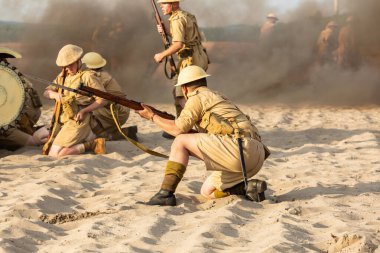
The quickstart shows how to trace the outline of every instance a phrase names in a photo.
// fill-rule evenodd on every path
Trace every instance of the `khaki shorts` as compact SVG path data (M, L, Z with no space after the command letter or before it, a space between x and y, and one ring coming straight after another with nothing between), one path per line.
M95 116L97 120L101 125L101 126L104 130L108 130L108 129L113 131L117 128L116 127L112 114L109 108L105 107L103 107L93 111L94 118ZM126 123L127 119L129 118L130 110L129 108L119 105L115 105L114 108L118 116L118 119L121 126Z
M71 119L64 123L61 127L59 131L54 140L52 145L54 145L62 147L71 147L77 144L84 143L85 141L92 132L91 130L90 123L91 118L90 114L87 114L84 120L80 122L76 122L75 120Z
M215 188L222 191L235 185L243 181L243 176L237 140L227 135L224 136L207 134L199 134L199 137L197 145L203 155L207 170L214 171L210 176L210 180ZM258 173L262 166L264 161L264 149L262 143L254 139L248 138L244 138L243 141L244 155L248 179Z

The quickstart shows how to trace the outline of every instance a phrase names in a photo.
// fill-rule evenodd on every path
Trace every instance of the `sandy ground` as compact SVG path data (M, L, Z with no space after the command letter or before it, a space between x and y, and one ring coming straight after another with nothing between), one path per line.
M158 190L166 161L143 153L124 141L108 142L108 154L98 156L87 154L58 160L41 155L39 148L23 148L15 152L0 150L0 252L263 252L380 252L380 109L375 107L359 108L342 108L322 107L292 108L285 106L240 106L244 111L249 114L261 132L265 143L271 148L272 154L256 177L268 181L267 201L254 203L235 196L213 201L207 201L199 196L200 187L207 174L201 161L191 160L184 179L179 185L177 193L178 207L144 206L135 202L147 200ZM152 123L141 119L133 113L128 125L137 124L140 132L139 137L143 144L163 153L169 153L171 141L162 138L160 130ZM48 122L49 112L45 111L42 122ZM156 105L161 109L171 110L170 105Z

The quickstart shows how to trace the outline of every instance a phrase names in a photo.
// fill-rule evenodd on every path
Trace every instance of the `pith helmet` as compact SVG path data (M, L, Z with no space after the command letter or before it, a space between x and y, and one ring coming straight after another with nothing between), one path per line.
M157 0L157 3L168 3L179 2L182 0Z
M278 20L277 16L273 13L269 13L267 16L267 18L275 19Z
M200 67L195 65L191 65L181 70L181 71L178 77L178 81L176 85L174 86L179 86L198 80L205 78L210 76Z
M83 49L78 46L70 44L68 44L61 48L61 49L58 54L56 62L57 66L61 67L65 67L79 60L81 57L83 53Z
M101 68L105 66L107 62L99 53L93 52L89 52L84 55L82 59L82 62L85 63L88 68L92 69L96 69Z
M0 47L0 57L1 59L8 58L22 58L21 54L20 54L17 52L9 48L5 47Z
M330 21L329 23L328 21L327 27L336 27L339 25L334 21Z

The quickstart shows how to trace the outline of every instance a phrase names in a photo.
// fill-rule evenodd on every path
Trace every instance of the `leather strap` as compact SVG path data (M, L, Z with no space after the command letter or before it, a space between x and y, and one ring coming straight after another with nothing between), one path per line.
M151 150L140 143L128 137L122 130L120 124L118 120L117 111L115 114L114 105L115 104L111 104L110 107L111 113L113 117L115 124L117 128L124 138L131 143L141 150L147 153L158 157L165 158L169 158L168 156L155 151Z

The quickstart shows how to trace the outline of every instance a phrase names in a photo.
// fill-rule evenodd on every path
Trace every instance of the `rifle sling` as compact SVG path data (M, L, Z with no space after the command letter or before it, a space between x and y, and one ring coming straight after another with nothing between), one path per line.
M165 158L169 158L168 156L155 151L151 150L140 143L128 137L122 130L116 114L114 108L114 104L111 104L110 106L110 110L114 120L116 126L118 130L122 135L125 139L134 145L141 150L147 153L158 157Z
M61 102L56 102L55 105L53 115L54 120L51 131L50 132L48 141L44 144L42 152L44 155L48 155L54 138L56 129L59 122L61 112L62 104ZM58 91L58 93L63 94L63 89L59 88ZM62 82L63 84L61 85L64 85L65 79L66 76L65 75Z

